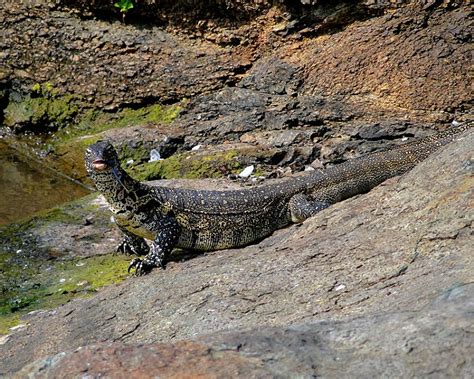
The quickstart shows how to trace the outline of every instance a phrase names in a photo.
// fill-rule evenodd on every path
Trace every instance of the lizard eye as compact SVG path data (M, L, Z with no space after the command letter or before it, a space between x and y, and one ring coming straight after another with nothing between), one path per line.
M98 171L103 171L103 170L107 169L108 165L106 161L102 160L94 160L92 163L93 168Z

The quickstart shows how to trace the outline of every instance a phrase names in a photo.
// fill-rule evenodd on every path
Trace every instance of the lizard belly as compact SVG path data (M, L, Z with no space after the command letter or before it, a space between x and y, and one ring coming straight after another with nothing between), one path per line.
M116 223L131 233L137 236L150 240L154 240L156 236L156 233L147 228L144 224L140 222L131 214L124 214L126 215L120 214L122 215L115 215L114 218Z

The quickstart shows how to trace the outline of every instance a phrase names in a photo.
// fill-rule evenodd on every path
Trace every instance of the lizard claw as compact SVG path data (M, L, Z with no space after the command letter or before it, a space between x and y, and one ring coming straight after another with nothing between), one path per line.
M123 254L128 255L133 255L131 254L139 255L143 255L147 254L149 249L147 244L143 241L138 244L134 244L126 240L124 240L121 244L117 246L116 251Z
M116 251L123 254L129 255L133 254L133 252L129 245L126 241L124 241L119 245L117 246Z
M141 276L149 273L153 268L153 266L145 261L144 261L139 258L134 258L130 263L128 269L128 274L134 267L135 269L135 276Z

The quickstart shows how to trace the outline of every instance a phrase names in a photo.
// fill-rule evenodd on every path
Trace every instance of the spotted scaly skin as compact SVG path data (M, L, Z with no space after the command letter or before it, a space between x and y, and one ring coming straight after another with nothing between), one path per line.
M407 172L440 147L449 143L459 135L472 127L473 121L387 151L370 154L321 171L316 171L299 176L280 183L240 190L214 191L183 189L150 186L132 179L122 168L113 146L108 141L100 141L88 147L85 156L86 168L97 188L107 200L116 222L125 237L117 250L130 254L145 255L144 259L136 258L132 260L128 270L135 268L136 275L144 275L155 267L164 267L168 257L174 247L205 251L244 246L266 237L274 231L291 223L301 222L332 204L357 194L364 193L391 177ZM145 239L152 240L150 249Z

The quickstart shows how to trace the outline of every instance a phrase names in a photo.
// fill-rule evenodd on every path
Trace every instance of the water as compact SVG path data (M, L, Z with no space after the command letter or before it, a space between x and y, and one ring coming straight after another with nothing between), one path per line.
M31 215L36 212L45 209L51 208L57 205L83 196L89 193L85 188L70 180L43 167L37 162L19 155L14 149L8 147L6 143L0 140L0 225L14 222Z

